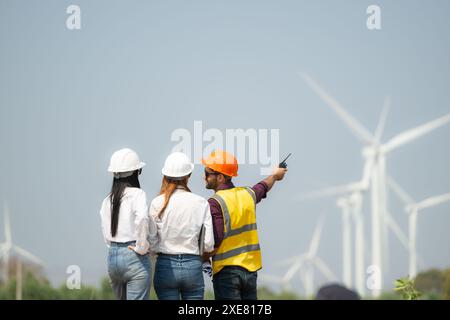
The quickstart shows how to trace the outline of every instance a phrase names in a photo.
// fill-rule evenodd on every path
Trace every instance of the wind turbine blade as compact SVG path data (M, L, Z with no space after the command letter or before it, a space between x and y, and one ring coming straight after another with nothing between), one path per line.
M32 254L24 249L16 245L13 245L14 250L19 254L25 258L36 264L43 266L45 266L44 265L43 261Z
M297 272L301 270L303 265L306 258L305 255L302 255L298 257L298 258L295 262L287 271L283 276L282 278L282 282L285 284L288 284L292 279Z
M6 202L4 204L4 224L5 240L6 244L10 244L12 243L12 239L10 221L10 217L9 208Z
M424 124L409 130L403 132L394 137L387 142L382 147L383 152L388 153L395 149L416 139L450 122L450 113L437 119Z
M277 266L283 266L292 264L299 259L299 256L297 255L279 261L274 264Z
M330 187L300 195L299 199L300 201L310 199L320 198L327 197L344 194L351 192L352 192L361 188L361 183L359 182L354 182L356 183L352 183L338 186Z
M297 271L301 268L302 262L301 260L297 260L288 270L284 275L282 278L282 282L284 283L288 283L293 277Z
M322 231L324 221L324 217L322 216L317 224L315 228L308 252L308 255L311 256L315 256L317 252L319 244L320 244L321 233Z
M420 210L431 207L450 201L450 193L446 193L448 194L445 194L428 198L422 201L417 204L417 210Z
M386 212L386 222L388 226L401 243L408 251L409 249L408 239L407 237L393 218L391 214L388 212Z
M400 242L405 249L409 252L409 246L408 239L404 232L402 230L389 212L387 212L386 215L386 221L388 226ZM425 266L425 264L423 258L418 254L417 253L417 258L419 265L424 266Z
M319 96L327 105L331 107L336 114L341 118L355 135L365 143L373 143L373 136L354 118L335 100L324 91L308 74L304 73L300 73L300 75L304 80Z
M375 132L375 138L374 138L377 143L379 143L381 139L384 129L388 112L389 112L391 102L390 97L387 97L385 100L383 108L381 113L380 116L376 131Z
M405 205L410 205L414 203L414 201L412 197L401 187L400 186L391 176L387 175L386 174L387 180L387 182L389 186L399 198L403 201Z
M336 276L331 270L323 261L323 260L318 257L314 257L313 260L313 262L316 266L329 281L334 281L338 278Z

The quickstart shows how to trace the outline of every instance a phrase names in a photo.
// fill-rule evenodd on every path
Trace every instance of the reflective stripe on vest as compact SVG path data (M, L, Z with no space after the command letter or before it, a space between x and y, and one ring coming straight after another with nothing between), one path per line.
M237 235L237 234L251 230L256 230L257 228L256 223L248 224L236 229L231 230L231 223L230 216L227 205L226 204L223 198L215 194L212 198L214 199L220 204L224 218L224 223L225 229L224 234L224 238L231 236ZM256 206L256 196L254 192L251 188L247 187L244 187L251 196Z
M260 248L259 244L254 244L256 245L249 245L230 250L221 254L217 254L213 257L213 261L217 261L227 259L234 256L238 255L242 253L251 251L260 250Z
M224 266L231 265L243 267L250 271L255 271L261 269L261 258L260 249L257 232L256 215L255 209L256 207L256 196L252 188L246 187L237 187L235 188L218 191L212 198L218 202L222 210L224 222L224 237L222 242L213 258L213 270L214 274L220 271Z

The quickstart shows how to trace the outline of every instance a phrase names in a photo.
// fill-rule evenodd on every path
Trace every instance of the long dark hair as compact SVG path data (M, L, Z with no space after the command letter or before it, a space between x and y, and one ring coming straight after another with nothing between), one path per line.
M120 207L122 198L126 187L131 187L140 188L140 185L138 177L139 175L139 170L135 170L131 176L123 178L114 178L110 194L111 212L111 234L113 238L116 235L118 226L119 214Z
M186 191L191 192L187 185L189 176L191 175L189 175L180 180L171 179L167 176L163 176L162 183L159 195L164 195L164 203L162 208L161 209L158 214L158 218L161 218L167 206L172 195L177 188L180 188L185 190Z

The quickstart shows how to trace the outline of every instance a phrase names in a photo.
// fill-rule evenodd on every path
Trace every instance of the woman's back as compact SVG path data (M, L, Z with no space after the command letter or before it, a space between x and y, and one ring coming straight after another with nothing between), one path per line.
M153 200L150 207L150 214L153 218L157 226L159 242L158 251L167 254L199 254L199 246L198 241L200 232L203 225L205 225L205 251L213 251L213 243L212 224L208 201L200 196L182 189L176 189L170 198L167 206L160 218L158 217L161 209L164 205L165 195L160 195Z
M108 169L113 175L113 181L109 195L102 202L100 212L102 232L108 249L107 267L111 285L117 299L148 299L150 290L151 272L151 265L148 253L150 245L148 239L150 229L156 234L156 226L149 225L148 206L145 192L140 189L139 177L145 164L140 159L136 152L128 148L124 148L115 152L111 157Z
M111 200L109 195L103 200L100 212L102 223L104 238L110 242L126 242L138 239L137 221L142 219L147 220L147 201L145 192L141 188L127 187L124 191L120 206L118 218L118 226L116 234L113 238L111 234Z

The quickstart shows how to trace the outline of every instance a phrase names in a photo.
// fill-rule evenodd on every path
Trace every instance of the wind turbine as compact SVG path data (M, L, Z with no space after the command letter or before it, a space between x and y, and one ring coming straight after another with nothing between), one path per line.
M307 252L287 259L281 262L281 264L288 262L292 264L283 277L283 281L286 283L290 282L296 273L300 271L300 278L303 284L305 291L307 297L311 297L314 293L314 267L318 269L328 280L335 281L337 277L317 254L318 249L320 242L323 225L323 218L321 218L316 226Z
M3 278L5 283L9 283L9 264L11 253L15 252L18 255L26 259L35 264L40 266L44 266L44 262L26 250L14 244L13 244L10 224L9 213L9 209L6 203L4 205L4 225L5 241L0 246L1 250L0 254L3 258L3 271L4 273ZM18 290L18 296L21 297L21 287L19 292ZM19 264L20 263L18 258L17 260ZM19 267L21 270L21 264Z
M353 274L351 268L351 232L349 224L350 214L353 218L355 226L355 286L360 296L365 296L365 264L366 252L362 206L363 195L367 190L368 182L366 177L369 170L366 166L363 177L361 181L314 191L301 196L300 199L303 200L333 196L339 196L338 200L336 204L341 209L343 222L342 221L343 275L343 279L344 283L348 288L352 287L351 275ZM409 253L410 251L410 246L408 238L402 230L389 211L386 211L386 225ZM396 193L403 192L400 198L408 204L413 203L413 200L402 191L396 190ZM397 185L393 178L388 175L388 183ZM418 254L417 259L420 265L424 265L423 260Z
M388 177L388 183L392 190L402 199L405 204L405 210L408 215L409 243L409 275L413 280L417 274L417 259L418 261L416 244L417 240L417 227L418 215L420 211L429 208L448 202L450 202L450 193L429 197L419 202L415 202L411 196L402 188L392 178Z
M340 208L342 215L342 230L343 270L343 282L348 288L352 288L352 271L351 262L352 258L351 249L351 223L350 219L353 219L355 226L355 283L358 293L363 297L365 293L365 253L364 218L362 212L363 198L369 187L372 163L370 160L365 163L362 180L339 186L327 188L309 193L299 199L319 198L329 196L340 196L335 204Z
M383 252L388 249L387 240L386 223L387 203L386 180L386 158L387 154L400 147L450 122L450 114L447 114L437 119L401 133L395 136L383 144L380 142L382 129L376 131L374 136L353 117L315 81L311 77L305 73L300 74L304 80L319 96L345 123L350 129L354 135L364 143L363 154L365 161L373 161L371 177L371 196L372 218L372 264L380 269L380 278L378 279L381 286L372 290L372 295L377 297L381 293L383 282ZM387 99L385 106L389 106L391 100ZM382 119L387 117L382 112ZM387 115L387 108L383 112ZM383 129L385 120L383 120Z
M343 276L344 284L349 288L353 288L352 279L352 257L351 250L352 246L351 223L350 219L353 218L355 226L355 279L355 286L358 292L363 297L365 293L365 251L364 218L362 212L363 193L366 189L355 189L348 197L341 197L337 200L337 204L341 209L342 213L343 261Z
M342 221L343 274L343 279L344 283L348 288L352 287L351 275L355 273L355 287L361 297L365 295L365 276L366 272L365 268L366 246L364 231L364 216L362 212L363 197L368 188L369 182L370 167L366 165L364 169L363 179L361 181L350 183L346 185L336 186L314 191L300 196L300 200L304 200L334 196L339 196L338 200L336 204L341 209L343 222ZM409 253L409 243L407 237L388 210L386 213L386 225ZM355 272L353 273L351 269L351 232L349 224L350 215L344 211L348 211L353 219L355 226ZM418 257L419 262L423 265L422 259Z
M261 281L269 283L272 283L280 286L282 291L287 291L291 290L291 287L289 281L284 277L277 276L269 274L260 274L262 275L258 275L258 277Z

